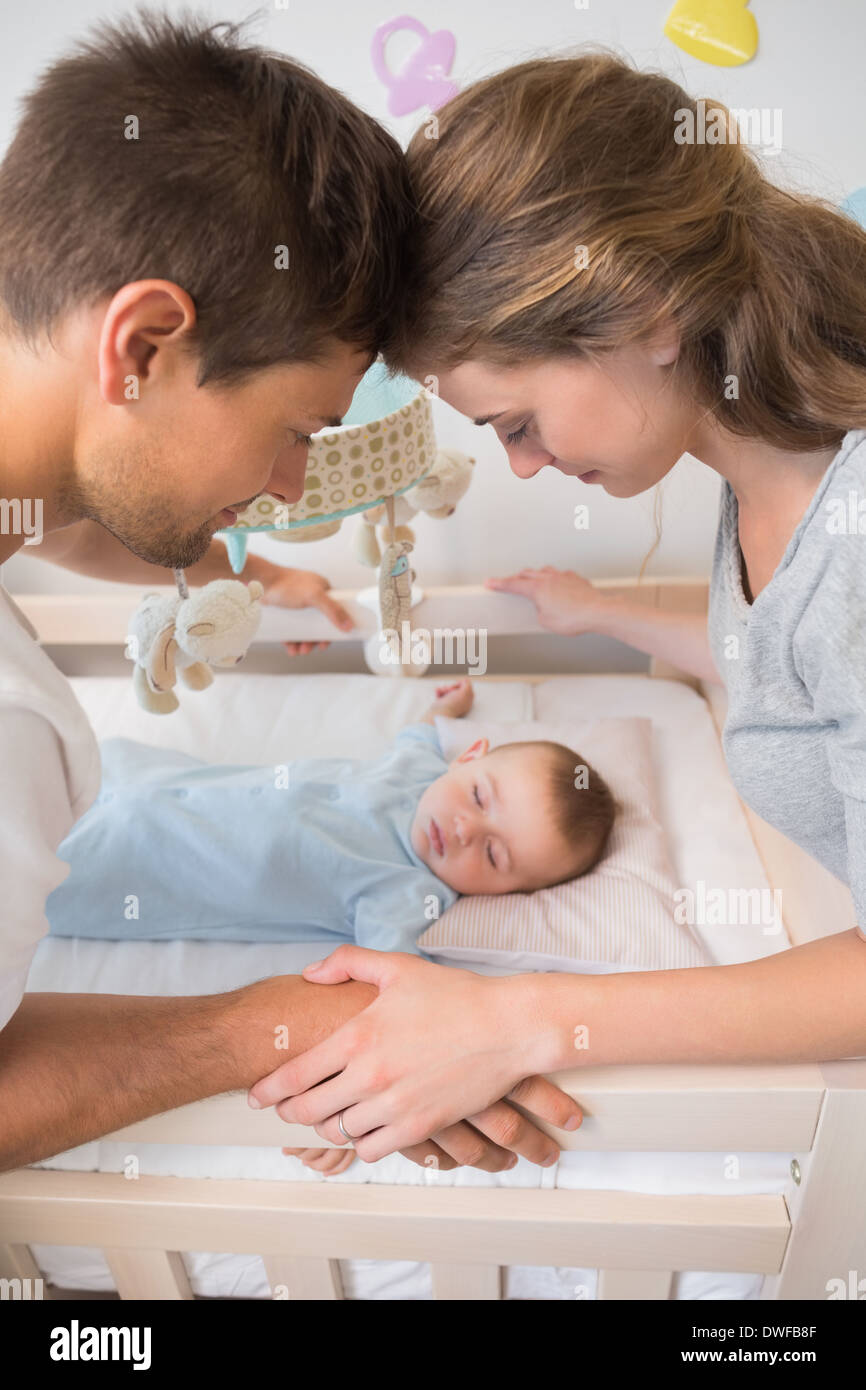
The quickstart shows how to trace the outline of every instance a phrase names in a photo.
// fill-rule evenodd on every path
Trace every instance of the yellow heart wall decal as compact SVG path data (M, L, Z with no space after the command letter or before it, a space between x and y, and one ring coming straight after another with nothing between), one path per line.
M736 66L749 61L758 49L758 29L755 17L747 7L748 0L676 0L664 23L664 33L681 49L700 60L720 66Z

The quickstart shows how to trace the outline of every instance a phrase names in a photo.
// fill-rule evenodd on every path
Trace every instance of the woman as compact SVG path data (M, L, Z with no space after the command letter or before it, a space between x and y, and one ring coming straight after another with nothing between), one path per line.
M440 113L438 139L416 135L407 154L421 218L405 315L385 358L430 385L476 423L494 422L516 475L529 479L548 465L623 498L659 483L686 450L723 476L722 503L711 585L709 641L706 622L603 598L576 575L531 569L491 584L532 598L544 626L559 632L605 631L729 688L724 746L734 784L759 813L851 885L860 923L866 922L866 561L856 505L866 497L866 233L820 200L785 193L769 184L729 123L723 143L679 144L684 114L697 106L675 83L603 54L525 63L466 89ZM741 966L597 976L547 974L490 979L345 946L305 976L318 982L365 980L380 987L377 1001L330 1038L254 1087L254 1097L293 1121L311 1123L331 1144L353 1139L360 1158L371 1162L507 1095L521 1078L585 1063L796 1061L866 1055L866 935L853 921L850 930ZM575 1025L588 1025L592 1046L574 1051Z

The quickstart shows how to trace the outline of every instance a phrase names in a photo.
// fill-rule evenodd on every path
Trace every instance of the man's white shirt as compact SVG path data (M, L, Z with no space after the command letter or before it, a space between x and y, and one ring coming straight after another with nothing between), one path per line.
M44 910L47 897L67 876L70 868L56 856L57 847L97 796L100 783L100 757L95 735L67 680L40 647L34 629L6 591L0 585L0 1030L18 1009L36 947L49 928Z

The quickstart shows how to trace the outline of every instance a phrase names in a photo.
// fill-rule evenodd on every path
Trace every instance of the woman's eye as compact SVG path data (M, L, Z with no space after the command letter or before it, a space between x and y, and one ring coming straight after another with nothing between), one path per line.
M496 862L493 856L492 849L490 845L488 845L487 850L487 856L491 864L494 869L496 868Z
M516 430L506 434L506 440L509 445L517 444L525 438L528 426L527 424L524 424Z
M475 799L479 807L482 807L482 802L478 790L478 785L474 783L473 787L473 791Z
M309 448L313 442L312 436L295 432L297 443Z

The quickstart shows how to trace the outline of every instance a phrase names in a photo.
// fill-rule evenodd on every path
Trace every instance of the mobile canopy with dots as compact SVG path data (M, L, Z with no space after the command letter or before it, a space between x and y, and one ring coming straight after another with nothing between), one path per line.
M432 469L437 453L429 391L404 376L390 376L383 362L377 360L362 378L341 426L315 434L309 449L303 498L289 505L264 493L238 516L234 526L221 530L235 574L243 570L249 533L270 533L274 539L293 542L312 541L336 533L345 517L381 505L387 498L399 496L417 484Z

